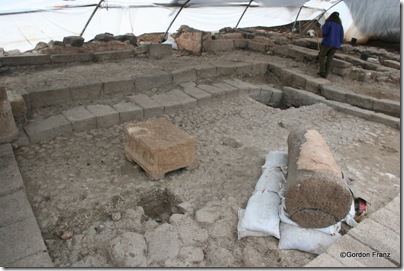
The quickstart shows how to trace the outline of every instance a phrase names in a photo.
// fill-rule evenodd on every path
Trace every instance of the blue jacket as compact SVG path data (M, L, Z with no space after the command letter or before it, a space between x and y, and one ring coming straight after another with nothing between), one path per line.
M323 45L334 48L338 49L340 48L344 38L344 31L342 25L332 21L330 21L325 23L322 27L322 31L323 39L321 43Z

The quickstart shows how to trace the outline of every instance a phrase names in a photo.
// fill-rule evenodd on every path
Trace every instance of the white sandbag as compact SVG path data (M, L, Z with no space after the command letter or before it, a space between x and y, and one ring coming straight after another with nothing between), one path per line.
M287 224L295 226L300 227L297 223L290 219L286 211L285 212L284 198L282 198L281 202L282 202L280 206L279 207L279 217L281 222ZM336 235L341 229L341 222L339 222L335 224L327 227L321 228L311 228L311 230L315 230L326 234L332 235Z
M263 190L265 191L255 191L251 196L248 202L245 210L244 217L240 224L242 228L252 231L256 231L265 233L280 239L279 229L279 225L280 221L278 211L279 211L280 199L277 193L269 191Z
M279 242L278 249L294 249L315 254L320 254L324 252L342 236L338 233L334 235L330 235L316 230L303 228L289 224L281 223L280 228L281 237Z
M271 235L262 232L254 231L246 229L241 226L241 222L243 221L245 212L245 209L239 209L238 212L238 218L239 220L237 228L238 236L238 240L239 240L245 237L260 237L269 236Z
M262 174L259 179L256 185L255 190L261 190L261 191L265 190L274 192L279 193L286 179L285 173L287 165L287 152L281 151L270 151L266 157L266 161L262 168Z
M173 37L169 36L168 36L166 41L165 41L161 44L170 44L172 48L172 49L177 50L178 50L178 47Z
M355 213L356 215L355 208L355 203L353 199L353 201L350 210L348 214L342 221L345 221L349 226L353 227L357 226L358 223L356 222L354 218L355 218Z

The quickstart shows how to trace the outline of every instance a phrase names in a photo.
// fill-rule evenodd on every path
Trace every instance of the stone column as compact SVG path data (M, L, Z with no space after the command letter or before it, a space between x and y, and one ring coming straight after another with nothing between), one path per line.
M350 210L352 202L352 195L342 176L341 170L335 161L325 141L319 133L315 130L308 130L303 128L299 128L290 133L288 139L288 172L285 196L286 211L291 219L303 227L310 228L322 228L335 224L344 218Z
M11 106L9 100L8 100L6 91L4 87L0 87L0 144L5 143L10 143L15 139L18 137L18 132L12 112Z

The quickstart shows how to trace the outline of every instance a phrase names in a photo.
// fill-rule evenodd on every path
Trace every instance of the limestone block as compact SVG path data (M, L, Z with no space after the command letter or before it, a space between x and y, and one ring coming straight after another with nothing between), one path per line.
M149 49L148 56L152 59L154 59L159 60L172 55L172 48L170 44L151 44L149 45Z
M357 106L364 109L373 110L373 100L368 98L367 96L353 93L347 93L346 96L346 102L352 105Z
M119 124L119 113L111 107L107 105L89 105L88 107L87 105L87 110L91 112L96 118L97 126L99 128L103 128L110 127L114 125Z
M31 255L28 256L22 259L16 261L7 265L8 267L13 268L24 268L31 267L29 268L46 267L44 268L54 267L54 265L47 251L40 251L35 254Z
M202 105L206 104L211 100L212 96L212 95L194 86L188 86L184 88L184 92L190 96L197 100L197 105Z
M28 201L24 190L22 189L10 194L0 197L0 204L2 207L0 211L0 228L14 223L34 216L30 205Z
M56 115L48 118L42 121L31 123L24 127L24 129L27 134L29 138L31 143L37 143L41 141L47 141L52 139L58 136L64 136L72 134L72 128L70 122L62 115Z
M341 89L335 86L331 85L323 85L321 88L321 95L325 97L325 98L329 100L333 100L339 102L345 102L347 91L343 89Z
M0 61L1 61L1 65L13 66L26 65L36 65L47 64L51 63L50 56L48 55L19 55L21 56L16 56L2 57Z
M54 86L46 87L39 89L30 90L30 94L32 107L38 107L56 105L63 105L72 100L71 97L70 91L68 87L63 85Z
M256 51L264 53L267 51L267 44L259 42L249 41L248 48L253 51Z
M212 85L219 88L220 88L226 93L226 97L227 96L234 94L238 94L239 93L239 89L236 87L231 85L224 82L220 82L222 83L216 83Z
M205 48L204 48L206 51L215 53L218 52L222 52L232 50L234 49L234 44L232 40L226 40L222 39L224 40L210 40L209 42L205 44Z
M105 95L112 95L118 93L126 93L134 90L135 88L135 83L133 79L126 79L115 81L117 80L111 80L105 79L107 80L103 80L103 87L102 94Z
M400 102L383 99L374 99L373 104L373 109L374 111L383 113L396 117L400 117L401 114L400 105L401 107Z
M172 84L173 80L172 78L172 74L163 72L158 72L160 73L154 73L151 75L140 76L135 78L135 89L141 91L168 85Z
M349 212L352 202L352 195L348 187L342 177L340 168L335 161L331 152L322 136L315 130L303 128L297 128L290 133L288 137L288 173L286 185L285 200L286 211L291 219L301 226L307 228L318 228L327 227L341 221Z
M62 115L66 117L69 121L71 124L73 130L76 131L83 131L91 129L95 129L97 126L97 121L95 116L82 106L80 107L73 108L62 112Z
M3 143L9 143L16 139L18 136L18 130L14 119L11 104L10 106L10 101L8 100L7 93L4 87L0 87L0 144Z
M120 123L129 122L129 121L138 120L142 120L143 118L143 109L133 103L129 102L122 102L117 104L113 105L113 107L119 114Z
M96 100L100 97L103 84L101 81L97 80L85 80L87 81L82 81L72 82L69 87L71 95L73 101L90 100Z
M115 51L108 51L94 52L93 55L95 61L101 61L118 59L122 59L134 57L134 51L132 50L117 50Z
M175 40L179 49L184 50L190 52L195 55L200 55L202 51L202 41L203 33L201 32L185 32L175 39Z
M110 241L108 248L108 252L112 260L117 267L147 267L146 253L147 247L144 237L140 234L133 232L127 232Z
M287 106L292 106L297 107L311 105L321 102L325 101L325 98L321 96L312 93L304 90L301 90L289 87L284 87L283 90L283 100Z
M197 74L197 79L206 79L213 78L217 77L217 67L212 65L207 64L205 65L200 65L195 67Z
M194 68L182 68L184 69L180 69L172 71L173 81L176 84L180 84L186 82L192 81L196 81L197 80L197 76L196 71Z
M50 55L51 62L54 63L62 63L81 62L88 62L93 60L93 54L91 53L71 53L69 54L54 54Z
M250 40L242 39L235 39L234 41L233 39L235 49L248 49L249 41Z
M380 63L384 66L400 70L400 62L392 60L384 60Z
M200 85L197 86L197 87L217 98L217 97L222 96L226 94L222 89L214 86L202 84Z
M138 123L132 123L125 125L125 131L128 137L128 143L124 150L126 156L129 161L133 161L140 165L145 171L151 180L157 180L163 178L165 173L185 167L191 169L197 167L196 152L196 148L197 140L172 124L166 118L159 118L154 120Z
M17 91L7 91L7 97L10 103L13 115L16 122L22 124L26 122L27 118L27 108L24 100L21 94L17 93Z
M159 116L163 114L164 112L164 106L144 94L136 94L138 95L133 95L128 97L129 101L133 102L134 103L140 107L143 108L144 116L146 118Z
M174 113L180 110L181 110L181 104L176 98L165 93L163 93L161 94L154 95L150 98L152 99L160 104L164 106L164 112L165 114L169 114Z
M170 91L166 93L166 94L174 99L181 104L182 109L192 108L196 107L197 103L197 100L188 95L182 91L178 89L174 89Z
M0 196L6 195L20 189L24 188L22 177L16 160L14 154L11 144L0 144Z

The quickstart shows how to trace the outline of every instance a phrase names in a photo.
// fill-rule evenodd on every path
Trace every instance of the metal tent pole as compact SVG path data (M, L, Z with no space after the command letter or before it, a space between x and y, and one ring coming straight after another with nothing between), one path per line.
M100 2L99 2L91 15L80 35L80 37L82 36L87 27L95 13L100 6L101 4L104 0L100 0Z
M254 0L250 0L249 4L247 5L238 22L235 28L238 28L238 26L246 11L253 1Z
M191 0L187 0L181 7L172 21L169 26L165 33L160 42L164 42L165 40L165 38L169 30L174 22L178 16L179 14L188 2L192 1Z
M304 6L301 6L297 15L294 23L292 27L292 32L293 34L296 24L296 23L301 11Z

